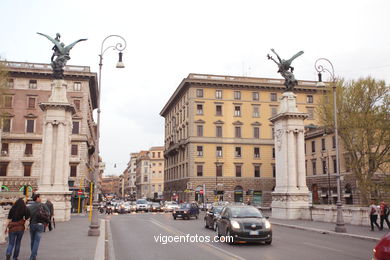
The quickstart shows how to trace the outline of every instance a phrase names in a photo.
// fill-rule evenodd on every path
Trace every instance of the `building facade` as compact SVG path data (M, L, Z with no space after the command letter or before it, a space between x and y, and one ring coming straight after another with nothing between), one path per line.
M147 198L147 197L149 193L149 185L150 159L149 161L148 151L140 151L138 154L136 161L136 197L137 199L142 198Z
M250 201L255 204L269 206L271 201L271 193L275 184L274 138L273 125L268 119L277 114L280 95L285 91L284 80L275 79L190 74L180 84L160 113L165 119L165 149L164 198L186 201L211 201L220 200L242 202ZM316 87L316 82L308 81L299 81L299 85L294 88L294 92L297 96L297 103L299 111L308 112L309 116L304 125L316 125L318 120L315 114L315 107L323 93L323 89Z
M101 190L105 197L107 198L108 196L112 197L112 196L116 197L120 197L121 195L121 181L120 176L104 176L103 178L102 176L101 186Z
M17 191L24 185L30 185L31 189L37 189L41 172L42 146L42 135L44 112L40 109L39 104L47 101L51 93L52 81L52 70L49 64L17 62L5 62L9 75L1 106L2 114L2 124L0 166L0 181L3 190ZM93 119L93 111L97 106L97 90L96 73L91 72L89 67L83 66L65 66L65 79L67 86L67 97L69 102L74 105L76 112L72 118L71 150L70 159L70 169L68 182L70 190L74 191L72 197L72 206L77 207L77 194L76 190L81 189L88 193L94 166L94 156L96 137L96 126Z
M157 147L153 147L149 150L148 154L150 162L150 181L149 192L147 196L148 198L153 199L163 199L164 176L164 148L163 146L159 146Z

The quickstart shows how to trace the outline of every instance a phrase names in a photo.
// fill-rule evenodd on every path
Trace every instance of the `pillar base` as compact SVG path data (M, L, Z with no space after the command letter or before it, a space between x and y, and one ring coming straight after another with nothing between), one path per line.
M71 217L71 203L70 201L72 192L68 191L64 192L64 191L60 192L56 191L45 191L39 190L37 193L41 195L42 202L44 203L48 200L49 200L53 203L54 209L54 217L56 222L58 222L69 221Z
M309 202L309 196L307 192L301 193L303 192L297 193L280 193L272 192L272 202L271 206L272 208L272 218L285 219L310 219Z

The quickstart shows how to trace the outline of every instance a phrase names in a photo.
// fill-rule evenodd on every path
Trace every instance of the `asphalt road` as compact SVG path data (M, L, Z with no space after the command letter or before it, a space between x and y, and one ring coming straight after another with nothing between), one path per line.
M372 249L376 243L371 241L367 241L353 238L348 238L282 227L273 226L273 245L253 244L240 244L232 245L218 242L210 243L192 242L171 243L155 242L161 236L185 236L190 235L194 241L196 235L214 237L216 232L204 228L203 214L196 220L173 220L171 213L140 213L124 215L112 216L110 221L113 243L116 260L163 259L246 259L283 260L308 259L323 260L338 259L343 260L372 259Z

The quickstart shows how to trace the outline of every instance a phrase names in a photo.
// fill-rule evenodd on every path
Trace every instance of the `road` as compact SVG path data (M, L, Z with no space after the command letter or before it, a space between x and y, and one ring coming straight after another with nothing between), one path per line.
M202 212L198 220L173 220L171 213L139 213L125 215L111 216L110 223L116 260L163 259L249 259L279 260L310 259L321 260L340 259L344 260L371 259L372 255L372 249L376 243L371 241L367 241L353 238L348 238L282 227L273 226L273 242L271 246L260 244L241 244L231 245L224 243L203 243L197 242L168 243L156 242L160 235L179 236L195 235L215 237L215 231L204 228Z

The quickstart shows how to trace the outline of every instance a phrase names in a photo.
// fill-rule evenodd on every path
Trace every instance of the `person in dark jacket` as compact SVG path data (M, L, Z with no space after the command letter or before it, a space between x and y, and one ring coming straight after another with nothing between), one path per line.
M50 215L50 212L46 205L46 204L41 203L41 199L39 194L34 194L33 199L33 203L28 206L28 208L30 212L30 229L31 249L31 253L30 260L36 260L37 255L41 237L41 233L42 233L44 229L44 225L47 225L49 221L47 218L47 222L40 219L39 218L39 213L41 206L47 213L47 215Z
M24 223L30 216L29 212L23 199L19 198L15 203L10 210L8 216L8 224L5 231L9 233L8 246L6 252L6 259L9 260L11 259L12 251L14 251L13 256L13 260L17 260L19 255L21 242L24 232L25 228Z
M53 221L54 213L54 207L51 201L49 200L47 200L46 203L46 205L50 212L50 221L48 225L49 230L50 232L53 228L53 223L54 219ZM46 230L46 226L44 226L44 233Z

